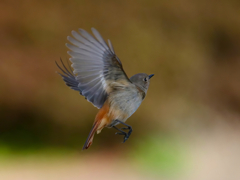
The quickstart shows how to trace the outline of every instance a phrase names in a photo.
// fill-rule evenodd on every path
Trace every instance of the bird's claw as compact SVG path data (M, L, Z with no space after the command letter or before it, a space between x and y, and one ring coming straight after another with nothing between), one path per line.
M123 143L127 142L126 141L129 137L129 135L125 135Z
M127 133L120 132L116 132L115 135L125 135L126 137Z

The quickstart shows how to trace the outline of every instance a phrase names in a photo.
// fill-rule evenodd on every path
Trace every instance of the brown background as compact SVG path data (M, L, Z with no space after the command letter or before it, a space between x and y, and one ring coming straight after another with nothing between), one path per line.
M0 156L4 159L1 166L3 171L1 179L79 179L83 178L90 179L102 178L107 179L116 179L122 176L126 179L167 178L178 179L182 177L193 179L236 179L240 178L239 165L236 159L239 155L240 149L239 123L240 113L240 6L239 1L233 0L223 1L206 0L198 1L183 0L167 1L76 1L56 0L50 1L24 0L20 1L2 0L0 4L0 138ZM90 32L90 27L95 27L105 39L111 39L116 53L121 60L124 68L129 77L139 72L154 73L147 96L137 112L126 122L133 127L133 133L131 137L126 143L122 144L122 137L114 135L115 131L111 129L104 129L101 134L96 136L92 147L87 151L81 152L81 148L91 128L97 110L75 91L69 89L56 73L57 69L55 62L61 58L66 61L69 57L65 45L67 41L66 37L71 34L71 30L82 28ZM51 167L53 171L46 167L53 155ZM46 176L37 176L42 173ZM41 161L43 155L46 159Z

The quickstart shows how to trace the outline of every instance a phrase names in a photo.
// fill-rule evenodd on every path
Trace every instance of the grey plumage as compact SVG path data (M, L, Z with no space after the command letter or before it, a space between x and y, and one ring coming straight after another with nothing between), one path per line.
M69 70L62 61L63 70L57 63L57 66L61 69L63 74L60 74L68 86L72 89L80 92L81 95L85 96L85 98L98 108L101 108L107 97L109 92L108 90L109 86L113 86L110 88L115 88L119 86L119 84L114 86L112 82L124 79L126 82L135 84L146 94L147 89L149 83L144 82L143 79L149 75L142 73L137 74L133 76L129 80L122 67L122 64L118 57L115 54L114 49L112 45L110 40L108 40L109 46L107 44L96 29L92 28L92 31L96 38L96 39L83 29L79 29L80 34L75 31L72 31L73 38L69 36L67 38L72 44L66 43L66 46L72 51L68 51L68 53L71 57L69 60L72 62L73 72L69 65Z

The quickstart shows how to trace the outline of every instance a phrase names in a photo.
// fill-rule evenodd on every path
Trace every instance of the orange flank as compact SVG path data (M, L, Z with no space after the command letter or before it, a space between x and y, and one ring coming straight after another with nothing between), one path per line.
M94 135L96 131L98 135L99 134L103 128L107 126L110 122L110 119L108 115L109 109L109 105L107 101L106 101L101 109L100 109L95 118L95 120L92 128L84 145L82 150L87 149L90 147L93 141Z

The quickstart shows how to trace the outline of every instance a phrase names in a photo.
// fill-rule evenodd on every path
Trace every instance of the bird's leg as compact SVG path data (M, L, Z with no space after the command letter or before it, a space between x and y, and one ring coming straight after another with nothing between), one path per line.
M132 132L132 127L129 125L119 120L115 120L115 121L120 123L128 127L119 129L114 126L113 127L118 130L121 132L116 134L125 135L124 138L123 144L128 138L129 138ZM129 130L127 134L125 131L124 131L122 130Z

